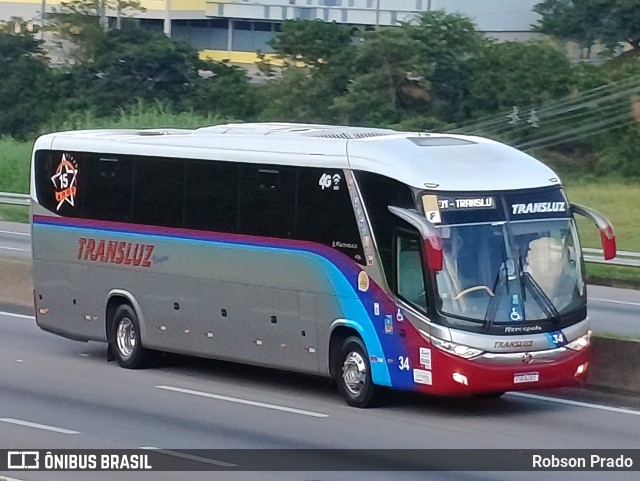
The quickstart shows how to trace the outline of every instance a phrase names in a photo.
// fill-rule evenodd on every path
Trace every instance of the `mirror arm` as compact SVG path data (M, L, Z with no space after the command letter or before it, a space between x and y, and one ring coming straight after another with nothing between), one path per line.
M435 271L441 271L443 268L443 255L441 237L439 230L429 221L415 211L410 210L393 206L388 206L389 211L417 229L423 240L423 246L426 263L429 268Z
M416 212L403 208L392 206L388 206L389 211L398 217L410 224L417 229L424 240L435 238L439 238L440 234L437 228L430 222Z
M609 260L614 258L616 254L616 244L615 240L614 229L610 221L605 217L594 209L578 204L571 204L571 210L572 214L577 214L592 220L596 225L599 230L603 247L603 251L605 260Z
M608 239L612 239L614 236L614 232L613 227L609 220L601 214L593 209L580 204L571 204L571 209L572 213L580 215L588 218L592 220L596 225L601 232L604 232Z

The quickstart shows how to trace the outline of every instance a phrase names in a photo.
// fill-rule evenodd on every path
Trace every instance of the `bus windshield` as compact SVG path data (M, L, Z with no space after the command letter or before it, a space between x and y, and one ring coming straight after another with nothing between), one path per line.
M444 259L443 270L436 274L437 291L441 302L440 312L447 315L485 323L513 323L559 319L562 315L584 306L586 301L575 225L573 219L553 219L440 226Z

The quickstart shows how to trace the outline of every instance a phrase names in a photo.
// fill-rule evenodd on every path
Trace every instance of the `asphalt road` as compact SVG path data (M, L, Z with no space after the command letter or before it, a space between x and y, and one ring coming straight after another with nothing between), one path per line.
M8 222L0 221L0 256L10 257L27 258L31 258L30 229L29 224Z
M105 345L98 343L79 343L41 332L30 317L4 313L0 315L0 449L125 448L152 447L173 450L196 448L395 448L598 449L639 449L640 441L640 398L622 398L570 391L556 391L533 395L509 393L497 400L450 400L395 393L384 408L361 410L345 406L333 387L324 379L221 362L199 360L183 357L166 359L158 368L141 371L125 370L105 361ZM15 472L0 474L29 481L116 479L155 480L225 479L234 480L383 480L424 479L463 480L536 480L543 479L600 480L637 480L637 472L552 472L416 472L394 473L377 472L125 473L89 473Z
M640 290L622 289L598 286L588 286L588 313L591 323L592 330L597 333L604 334L608 333L631 338L640 339Z

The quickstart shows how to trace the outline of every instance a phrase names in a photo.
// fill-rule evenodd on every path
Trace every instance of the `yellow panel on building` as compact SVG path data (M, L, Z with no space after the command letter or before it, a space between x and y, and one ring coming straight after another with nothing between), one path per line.
M206 0L170 0L170 11L198 11L203 12L206 8ZM142 6L148 10L162 10L166 9L166 0L141 0Z
M8 4L12 3L17 4L30 5L34 5L41 6L42 2L41 0L1 0L0 3L4 3ZM60 4L62 0L46 0L46 4L47 6L52 5L60 5Z
M226 61L235 64L240 64L249 65L258 63L260 59L256 53L250 52L238 52L222 50L215 50L207 49L199 51L199 55L201 59L222 62ZM273 54L266 54L265 57L272 65L280 66L284 63Z

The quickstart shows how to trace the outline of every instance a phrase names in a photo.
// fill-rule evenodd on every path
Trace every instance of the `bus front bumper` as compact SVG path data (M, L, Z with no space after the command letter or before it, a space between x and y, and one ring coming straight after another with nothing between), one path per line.
M540 353L526 352L507 354L490 354L471 359L464 359L433 348L433 365L432 385L419 387L420 391L443 395L463 395L531 390L555 387L581 386L587 380L591 350L587 347L579 351L561 348Z

